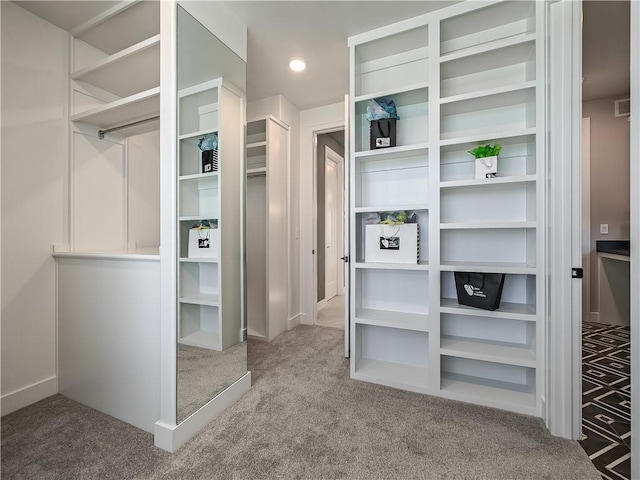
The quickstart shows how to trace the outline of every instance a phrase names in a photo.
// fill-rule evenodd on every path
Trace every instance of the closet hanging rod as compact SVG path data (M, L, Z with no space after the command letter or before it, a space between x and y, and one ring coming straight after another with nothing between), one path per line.
M98 135L99 139L104 139L104 134L108 133L126 128L137 125L154 121L160 119L160 116L156 116L130 123L107 129L98 131Z

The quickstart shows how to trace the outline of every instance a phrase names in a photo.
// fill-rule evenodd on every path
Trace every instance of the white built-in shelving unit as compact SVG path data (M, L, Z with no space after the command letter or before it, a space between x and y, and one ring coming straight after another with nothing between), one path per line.
M351 160L350 207L352 261L351 266L351 378L540 416L544 397L544 266L539 264L544 252L544 121L542 105L544 97L544 38L542 30L543 5L533 1L495 1L467 2L351 38ZM365 257L364 221L368 213L411 210L418 214L420 255L416 264L368 263ZM489 311L458 305L453 272L506 273L500 309ZM397 147L369 150L369 123L366 119L366 101L383 97L394 100L398 110ZM475 179L475 160L467 151L482 143L502 143L497 179Z
M160 3L153 1L117 2L109 9L74 29L70 37L69 116L72 125L70 143L70 251L106 252L158 254L159 240L159 163L160 47Z
M240 278L240 257L237 253L239 243L240 193L242 165L242 123L243 93L221 77L193 85L189 81L197 76L179 69L178 83L188 85L179 89L178 94L177 210L178 266L178 343L220 351L241 341L241 321L239 297L235 288L225 289L225 280L230 287L234 278ZM211 241L216 244L217 257L189 257L189 231L195 224L206 220L216 227L208 231ZM218 136L218 170L204 173L202 167L202 153L198 147L199 140L212 132Z
M286 330L288 305L287 300L288 243L286 237L288 217L287 179L289 146L289 126L272 116L268 116L251 120L247 124L247 139L246 170L247 177L246 228L247 290L247 331L249 338L270 341Z
M159 116L160 36L159 5L151 0L128 4L122 2L103 14L80 26L72 34L72 70L70 75L72 82L72 98L71 121L87 123L105 130L153 118ZM127 136L158 129L158 119L154 122L144 122L119 132Z

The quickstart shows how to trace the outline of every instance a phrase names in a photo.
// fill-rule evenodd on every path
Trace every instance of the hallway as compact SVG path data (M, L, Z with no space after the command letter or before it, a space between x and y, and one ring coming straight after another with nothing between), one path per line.
M345 299L344 295L337 295L328 301L325 307L318 311L316 325L325 327L338 328L344 330L345 318L345 314L344 305Z

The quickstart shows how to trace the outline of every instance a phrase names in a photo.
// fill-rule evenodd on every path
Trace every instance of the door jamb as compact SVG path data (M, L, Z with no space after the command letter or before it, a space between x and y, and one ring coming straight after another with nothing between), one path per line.
M318 146L318 136L324 134L337 132L345 130L344 121L339 125L323 129L313 130L313 135L312 146L313 150L312 173L312 217L311 221L312 233L312 247L314 251L318 251L317 224L317 172L318 156L317 152ZM312 271L313 283L312 301L311 303L313 311L312 314L313 326L317 323L318 304L317 297L317 280L318 256L316 253L313 257L313 267ZM343 210L346 206L346 201L343 205Z

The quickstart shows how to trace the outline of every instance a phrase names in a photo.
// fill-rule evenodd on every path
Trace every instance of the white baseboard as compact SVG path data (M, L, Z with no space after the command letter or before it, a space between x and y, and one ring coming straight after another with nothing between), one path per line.
M317 311L319 311L327 306L327 301L325 298L317 303Z
M6 415L32 404L58 393L58 384L57 375L20 389L2 396L0 400L1 405L0 410L2 416Z
M298 314L293 317L288 319L287 322L287 330L289 331L293 329L299 325L300 323L300 314Z
M590 312L589 317L589 321L599 323L600 321L600 319L599 312Z
M159 421L155 425L154 445L169 452L173 453L201 430L216 417L221 414L224 410L239 400L244 394L250 390L251 384L251 372L247 372L245 375L178 425L172 426Z

